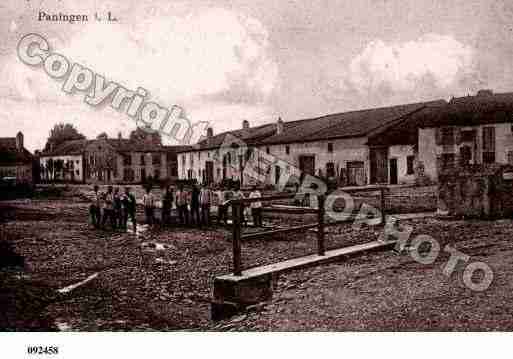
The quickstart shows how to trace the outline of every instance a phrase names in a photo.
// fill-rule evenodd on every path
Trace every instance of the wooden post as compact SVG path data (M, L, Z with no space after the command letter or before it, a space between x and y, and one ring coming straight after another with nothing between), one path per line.
M322 194L318 196L318 229L317 233L318 241L318 255L323 256L325 255L324 231L324 226L325 204L325 198Z
M385 205L386 207L385 198L385 189L383 186L380 191L381 203L381 209L380 207L381 213L381 223L382 225L386 225L386 216Z
M232 231L233 253L233 269L234 275L240 276L242 274L241 255L241 218L240 214L241 204L238 202L234 202L232 205Z

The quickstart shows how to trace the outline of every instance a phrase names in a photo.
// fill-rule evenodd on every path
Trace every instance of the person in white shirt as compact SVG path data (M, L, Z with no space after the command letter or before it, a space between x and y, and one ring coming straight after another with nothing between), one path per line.
M151 188L149 186L146 188L146 192L143 197L143 205L145 209L146 223L150 226L154 224L154 216L155 200L154 196L151 192Z
M90 206L91 223L92 223L95 228L99 228L99 227L101 223L101 194L99 191L99 187L98 185L94 185L94 194L92 202Z
M201 189L199 197L199 200L201 208L201 224L205 225L206 226L210 226L210 208L212 204L213 200L213 193L209 186L205 186L201 188Z
M262 226L262 202L260 201L250 202L251 212L253 219L254 225L258 227ZM250 193L249 198L260 198L262 197L256 186L254 186L252 192Z
M112 229L114 230L116 226L115 224L114 207L114 197L113 188L112 186L108 186L107 192L105 195L103 203L103 209L102 228L104 228L108 218L111 224Z

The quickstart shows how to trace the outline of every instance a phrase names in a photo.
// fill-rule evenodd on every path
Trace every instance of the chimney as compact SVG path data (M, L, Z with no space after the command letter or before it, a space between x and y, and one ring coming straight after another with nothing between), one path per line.
M282 134L284 129L284 125L283 121L280 116L277 121L276 130L276 134Z
M208 127L207 130L207 137L205 143L206 141L207 146L211 144L211 140L213 136L213 129L212 127Z
M250 128L249 121L247 120L243 120L242 124L242 128L247 130L248 129Z
M16 147L19 152L23 151L24 145L24 137L22 133L23 132L18 132L16 136Z

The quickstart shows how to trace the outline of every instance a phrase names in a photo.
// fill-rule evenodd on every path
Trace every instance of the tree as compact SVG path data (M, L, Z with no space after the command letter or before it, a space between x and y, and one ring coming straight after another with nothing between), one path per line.
M143 128L139 127L137 127L137 129L131 132L129 138L134 141L139 142L144 142L157 145L161 145L162 143L161 136L159 132L148 127Z
M108 136L106 132L104 132L100 133L97 137L97 139L108 139Z
M51 148L55 148L61 144L67 141L72 140L78 140L85 139L84 135L78 132L78 131L73 125L68 123L64 124L65 123L59 123L54 126L51 130L45 146L45 150L50 150Z

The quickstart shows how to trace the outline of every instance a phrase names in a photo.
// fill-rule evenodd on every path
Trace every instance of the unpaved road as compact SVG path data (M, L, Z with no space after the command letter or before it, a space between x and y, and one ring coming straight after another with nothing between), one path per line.
M388 252L371 254L341 263L308 269L281 276L273 299L258 310L223 322L214 323L209 320L209 302L213 277L230 271L231 245L227 229L215 228L210 230L180 229L147 231L142 236L93 230L86 221L88 203L79 198L63 198L50 200L20 201L0 203L1 210L10 212L10 219L1 226L18 253L25 257L26 265L23 277L32 298L51 297L41 307L18 301L13 309L16 322L9 330L35 329L98 330L505 330L513 328L512 284L511 271L513 263L513 221L487 222L438 221L433 219L407 221L416 228L414 234L429 234L439 240L442 248L448 243L477 260L486 261L494 270L494 282L485 292L474 292L463 286L461 266L448 279L440 268L447 262L448 254L442 252L435 263L428 265L419 264L406 254L401 256ZM310 253L315 250L315 234L305 234L243 243L243 262L248 266L269 263ZM367 227L355 232L347 225L329 237L328 248L374 240L380 231ZM64 296L54 297L56 290L82 281L96 273L97 277ZM6 293L9 283L4 281L3 295L12 299L13 293ZM15 294L27 297L23 292Z

